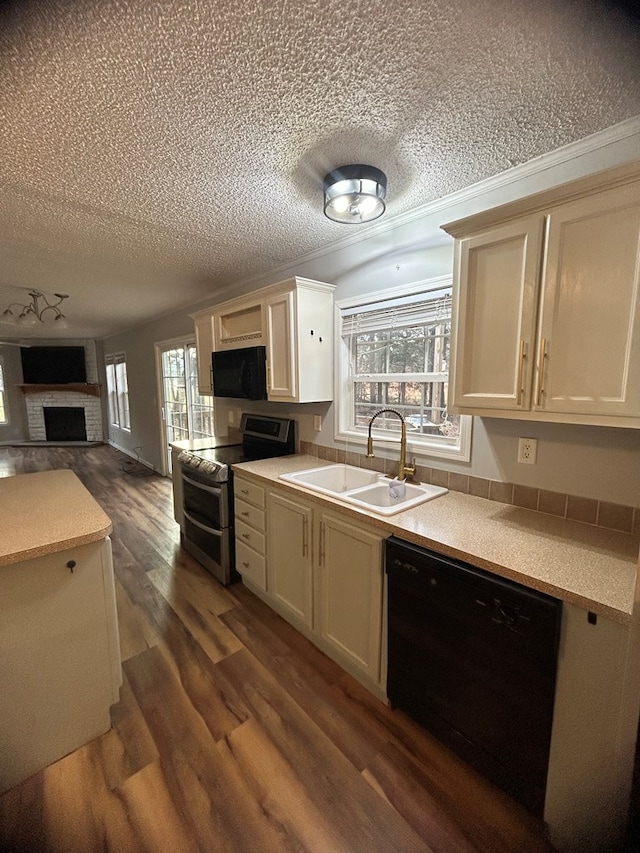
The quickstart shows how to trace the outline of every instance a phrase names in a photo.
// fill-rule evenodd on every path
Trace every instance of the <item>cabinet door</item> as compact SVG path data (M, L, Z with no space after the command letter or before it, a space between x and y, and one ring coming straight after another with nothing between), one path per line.
M267 330L268 398L274 400L297 401L297 382L295 318L295 291L289 291L273 297L267 301L265 306Z
M319 633L335 654L335 659L347 668L355 668L376 683L380 682L383 571L382 564L382 538L359 527L344 522L330 515L323 514L320 521L318 571L318 595Z
M213 315L207 315L194 318L194 324L196 341L197 373L198 390L200 394L209 395L213 394L212 379L213 324Z
M550 412L598 415L640 416L640 188L637 183L587 197L551 210L544 280L537 381L534 408Z
M530 407L538 286L544 219L543 215L534 215L460 241L456 248L456 276L458 283L458 298L455 322L455 354L453 368L453 406L464 408L507 410L525 410Z
M272 493L269 496L267 516L268 536L268 559L267 563L268 581L268 592L275 608L294 620L310 628L313 623L311 523L312 519L312 510L309 505Z

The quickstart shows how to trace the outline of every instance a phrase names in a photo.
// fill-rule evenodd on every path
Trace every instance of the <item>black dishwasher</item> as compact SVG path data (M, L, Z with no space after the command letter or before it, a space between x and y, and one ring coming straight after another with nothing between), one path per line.
M387 695L393 706L403 710L537 816L542 816L550 745L562 603L555 598L393 537L386 544L386 569L388 576L389 628Z

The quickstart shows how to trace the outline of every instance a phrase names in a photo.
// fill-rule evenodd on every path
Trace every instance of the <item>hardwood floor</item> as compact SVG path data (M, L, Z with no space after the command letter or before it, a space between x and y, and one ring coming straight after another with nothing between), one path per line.
M0 849L6 853L78 853L140 851L147 853L310 851L317 853L364 851L437 851L441 853L550 853L543 827L505 795L492 786L405 716L382 704L241 585L223 588L181 548L172 510L170 481L157 476L135 477L123 471L127 458L107 446L86 448L0 447L0 476L72 467L114 522L112 537L124 679L120 702L112 708L112 729L0 797ZM30 523L37 524L36 506Z

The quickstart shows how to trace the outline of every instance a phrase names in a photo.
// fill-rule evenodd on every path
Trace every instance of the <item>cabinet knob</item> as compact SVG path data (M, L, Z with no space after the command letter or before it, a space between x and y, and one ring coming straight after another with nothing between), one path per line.
M66 565L70 570L72 574L76 565L76 561L74 560L69 560L66 564Z

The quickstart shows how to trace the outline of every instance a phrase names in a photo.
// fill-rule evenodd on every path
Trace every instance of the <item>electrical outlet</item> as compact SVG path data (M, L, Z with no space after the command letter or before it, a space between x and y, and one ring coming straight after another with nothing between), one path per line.
M320 415L314 415L314 431L318 432L322 430L322 416Z
M520 437L519 439L517 460L519 463L532 464L536 464L537 452L537 439Z

